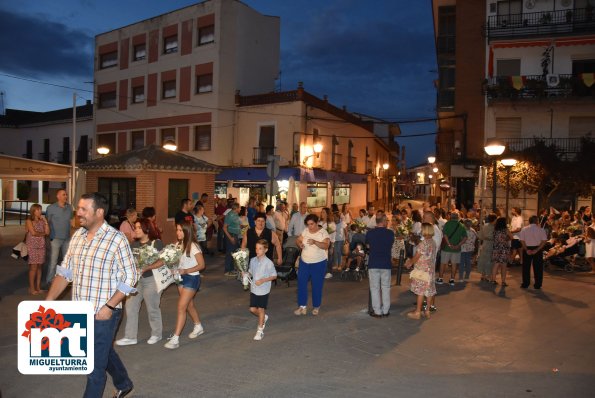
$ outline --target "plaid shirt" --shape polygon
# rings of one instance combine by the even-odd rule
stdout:
[[[78,229],[72,236],[69,247],[62,263],[57,268],[57,274],[62,276],[73,284],[72,297],[73,301],[90,301],[94,304],[95,313],[99,312],[100,308],[119,290],[127,295],[137,291],[133,288],[139,277],[132,252],[125,235],[104,222],[100,227],[91,241],[87,241],[88,231],[84,228]]]

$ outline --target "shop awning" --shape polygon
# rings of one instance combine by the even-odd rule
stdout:
[[[300,181],[309,182],[325,182],[332,181],[336,183],[367,183],[367,175],[347,173],[338,172],[334,171],[329,171],[318,169],[302,169],[302,175]]]
[[[230,168],[225,168],[215,177],[216,181],[267,181],[270,179],[265,168],[234,167],[228,167]],[[281,167],[276,180],[289,180],[290,176],[299,181],[300,172],[300,168],[293,168]]]

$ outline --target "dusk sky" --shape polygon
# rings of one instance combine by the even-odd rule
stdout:
[[[264,14],[281,17],[281,90],[293,90],[301,80],[306,90],[320,97],[326,94],[335,106],[347,105],[348,110],[395,121],[435,116],[435,90],[433,86],[436,71],[431,4],[430,0],[377,0],[366,2],[351,0],[244,0],[245,4]],[[94,36],[101,33],[199,2],[186,0],[127,0],[123,1],[61,0],[46,1],[32,0],[0,1],[0,48],[4,49],[0,62],[0,89],[4,94],[4,108],[38,111],[47,111],[71,106],[73,89],[57,87],[15,79],[8,75],[76,88],[81,97],[91,99],[93,94],[85,90],[92,90]],[[399,144],[407,147],[407,166],[423,162],[433,151],[434,135],[398,139]],[[403,135],[436,132],[434,123],[402,124]]]

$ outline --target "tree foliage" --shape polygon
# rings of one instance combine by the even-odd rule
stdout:
[[[587,196],[592,195],[592,187],[595,183],[595,161],[592,157],[595,153],[595,141],[588,136],[582,139],[579,153],[569,155],[554,144],[548,144],[542,140],[536,139],[534,145],[520,152],[511,155],[520,161],[510,169],[510,192],[513,197],[517,197],[523,190],[529,193],[538,193],[541,201],[539,206],[543,207],[549,204],[549,200],[554,193],[559,192],[569,193],[578,196]],[[497,175],[497,182],[499,186],[506,187],[507,168],[498,162]],[[492,173],[490,169],[487,184],[492,185]]]

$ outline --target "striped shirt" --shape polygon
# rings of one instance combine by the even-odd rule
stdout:
[[[132,252],[125,235],[104,222],[97,231],[91,241],[87,241],[88,230],[84,228],[78,229],[72,236],[68,250],[61,265],[57,267],[57,273],[72,283],[72,300],[77,301],[91,301],[97,314],[101,308],[118,290],[127,295],[137,291],[133,288],[139,277]],[[116,306],[121,308],[121,303]]]

